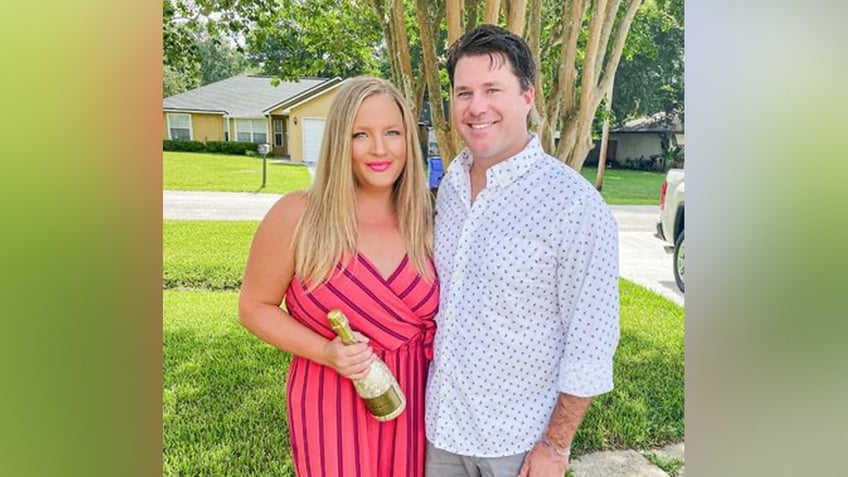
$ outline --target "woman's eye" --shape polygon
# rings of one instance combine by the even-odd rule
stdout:
[[[394,130],[390,130],[385,134],[392,136],[398,136],[401,134],[400,131]]]
[[[366,134],[362,132],[357,132],[359,133],[354,133],[352,137],[355,139],[365,138],[366,136]]]

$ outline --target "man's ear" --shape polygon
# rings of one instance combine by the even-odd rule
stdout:
[[[524,99],[529,111],[533,107],[535,96],[535,89],[533,85],[531,85],[521,94]]]

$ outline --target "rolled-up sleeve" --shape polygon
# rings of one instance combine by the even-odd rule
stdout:
[[[582,397],[594,396],[613,390],[613,359],[619,339],[618,243],[616,222],[607,206],[599,201],[572,208],[563,220],[567,234],[562,237],[557,270],[559,310],[566,337],[564,352],[560,362],[557,388],[560,392]]]

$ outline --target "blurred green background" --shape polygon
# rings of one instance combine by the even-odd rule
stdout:
[[[3,362],[3,391],[0,395],[0,476],[155,475],[161,474],[161,87],[161,8],[157,2],[82,1],[78,2],[4,2],[0,8],[0,71],[2,150],[2,227],[0,311],[5,326],[0,339],[0,358]]]

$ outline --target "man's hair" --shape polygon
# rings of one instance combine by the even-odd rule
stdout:
[[[394,101],[400,110],[405,131],[406,153],[404,168],[393,187],[392,198],[400,232],[404,239],[410,260],[418,272],[427,277],[429,258],[433,250],[433,215],[422,154],[417,134],[417,124],[411,110],[399,90],[386,80],[368,76],[360,76],[346,81],[340,88],[329,109],[313,183],[308,192],[306,209],[295,231],[294,249],[296,273],[312,290],[330,278],[340,260],[349,259],[356,254],[358,234],[356,222],[356,180],[353,173],[352,148],[352,133],[355,117],[365,99],[377,95],[383,95]]]
[[[491,61],[491,67],[500,66],[499,63],[506,59],[513,73],[518,77],[521,88],[525,91],[534,85],[536,67],[529,47],[523,38],[501,27],[490,24],[482,24],[464,34],[454,42],[448,50],[447,59],[447,68],[451,87],[454,87],[454,74],[457,62],[464,56],[473,56],[488,55]]]

